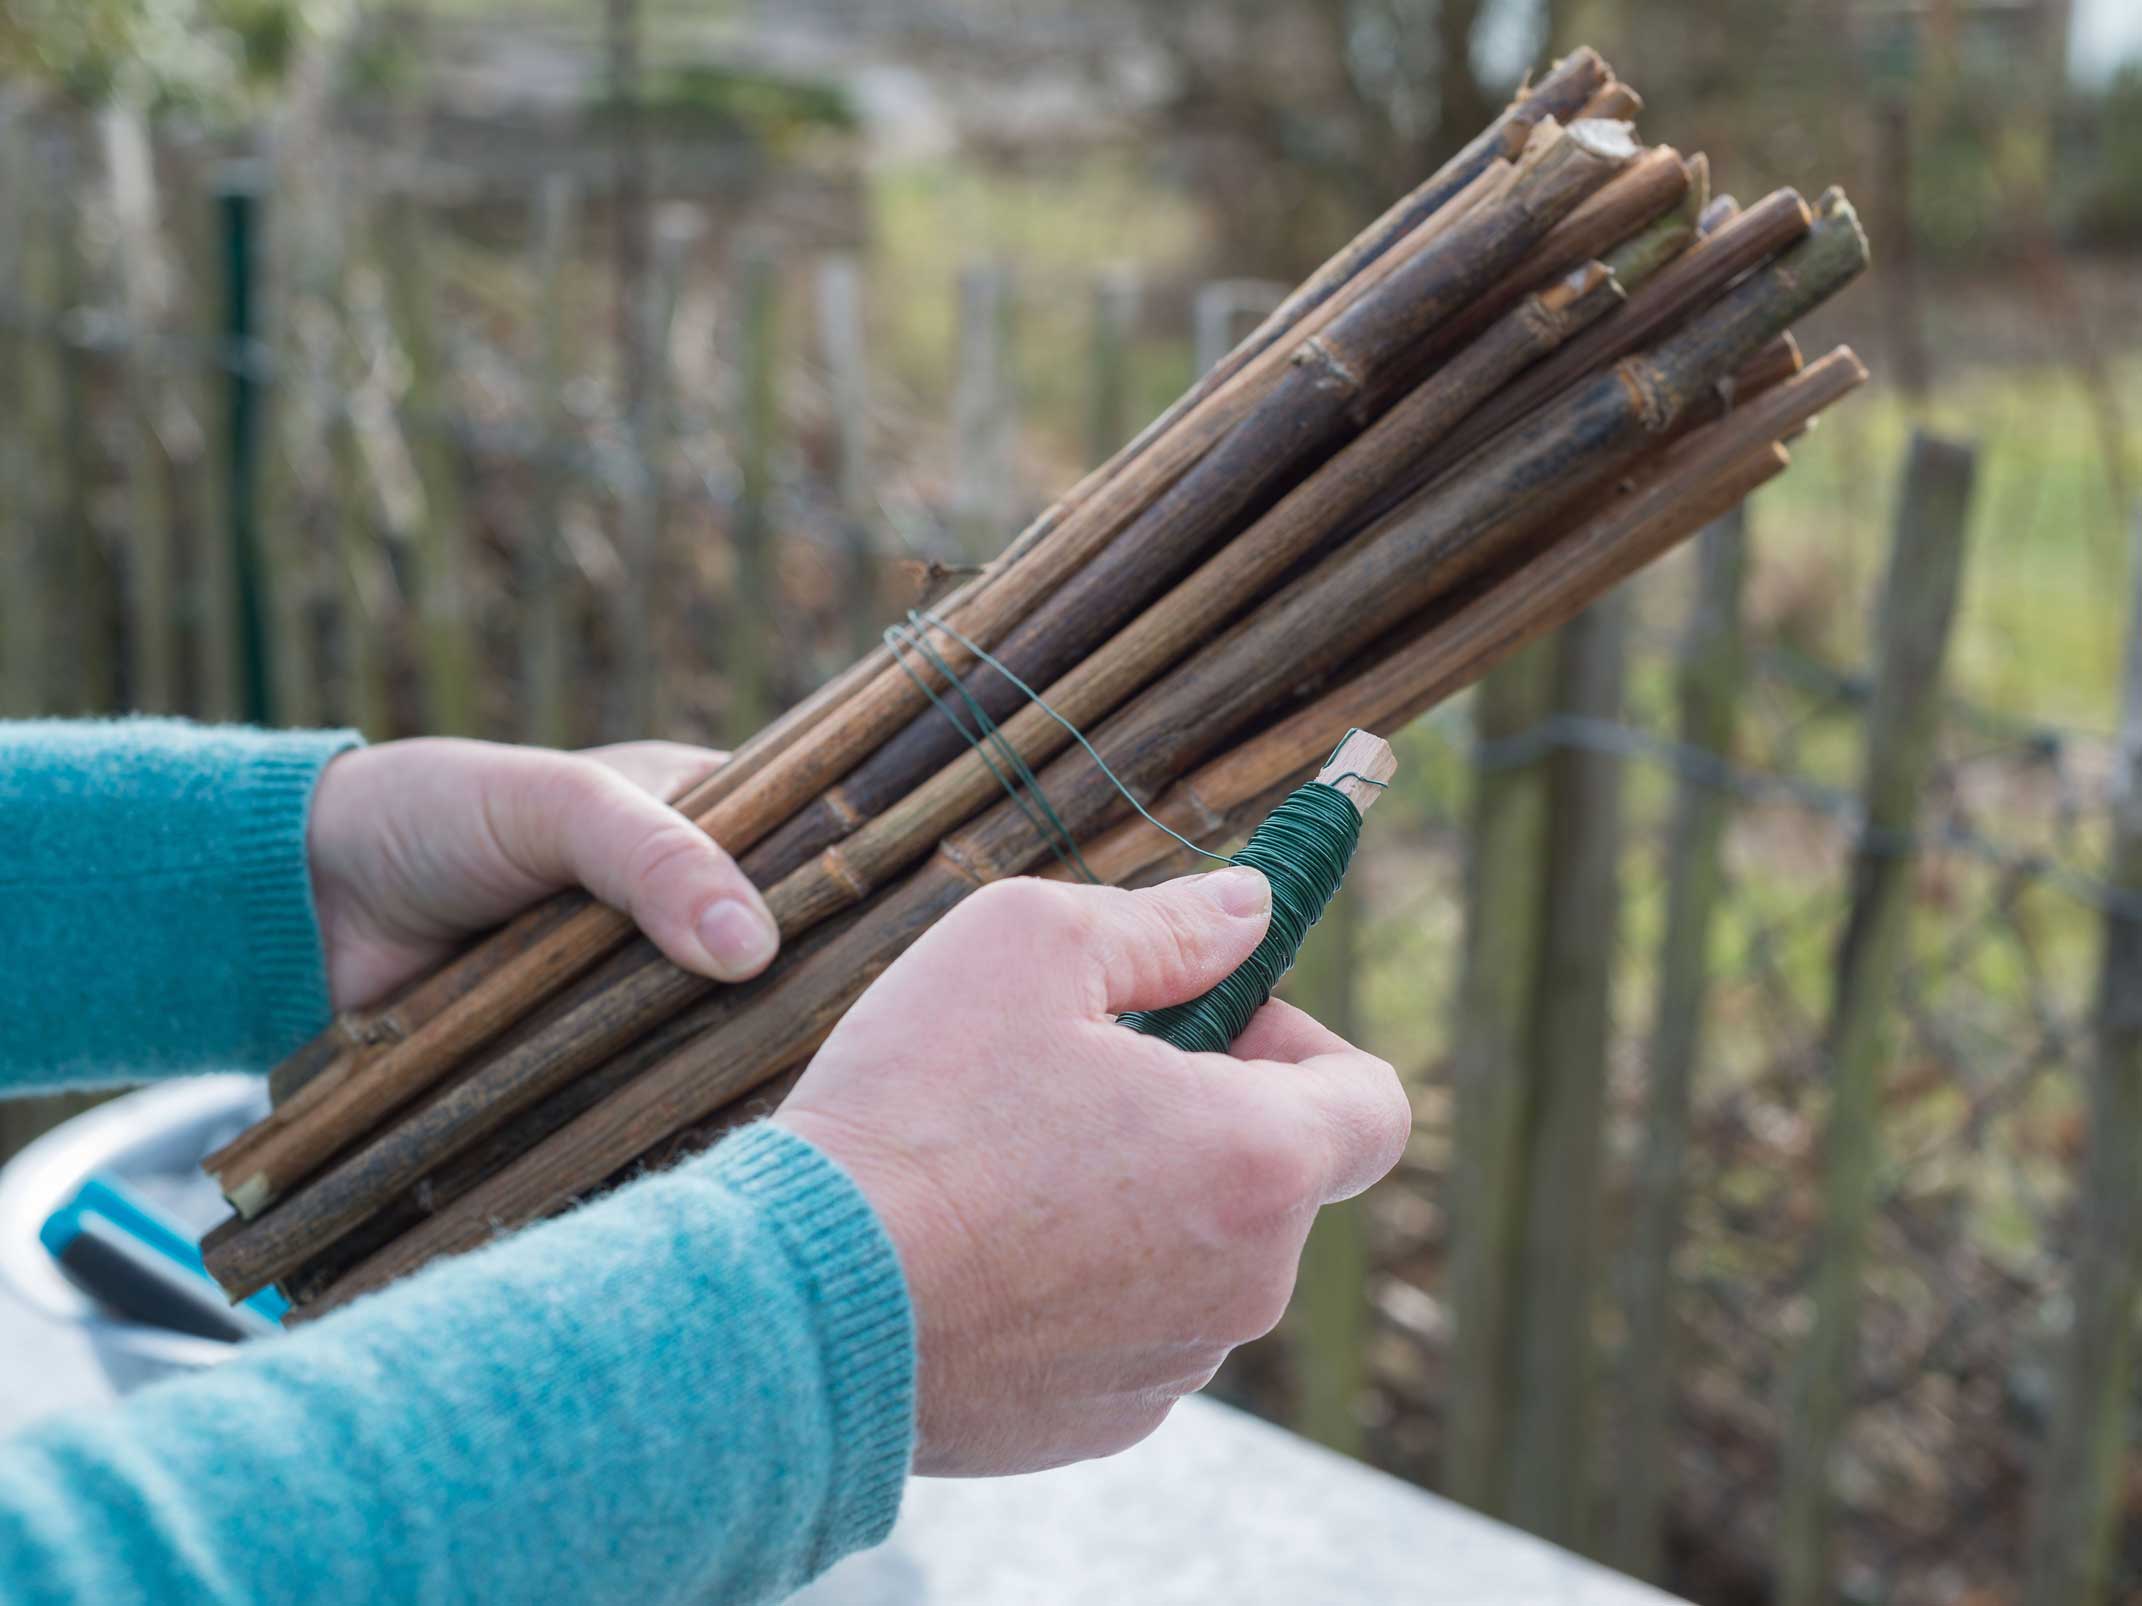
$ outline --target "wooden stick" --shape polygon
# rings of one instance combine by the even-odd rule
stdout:
[[[1291,679],[1319,669],[1317,651],[1275,654],[1269,642],[1312,642],[1324,620],[1347,619],[1349,634],[1324,636],[1326,664],[1496,559],[1576,490],[1635,459],[1646,436],[1665,430],[1720,374],[1855,272],[1864,261],[1864,240],[1842,201],[1788,262],[1752,279],[1645,360],[1628,362],[1557,404],[1547,425],[1514,438],[1476,473],[1409,517],[1398,519],[1284,593],[1255,619],[1132,704],[1128,725],[1108,731],[1113,767],[1135,788],[1195,755],[1195,743],[1213,744]],[[612,1049],[616,1035],[680,1009],[708,985],[668,966],[652,966],[561,1020],[548,1037],[486,1067],[419,1115],[362,1148],[281,1210],[218,1245],[211,1264],[228,1286],[262,1286],[374,1211],[386,1196]],[[836,862],[817,861],[773,889],[768,901],[790,934],[867,894],[871,883],[854,874],[852,851]],[[1106,799],[1086,753],[1078,751],[1052,767],[1045,784],[1074,835],[1087,828]],[[916,828],[897,810],[883,832],[886,871],[905,863]]]
[[[1193,828],[1232,798],[1269,790],[1273,778],[1312,764],[1334,716],[1365,724],[1416,712],[1483,671],[1495,658],[1563,621],[1606,587],[1781,469],[1785,455],[1760,436],[1765,429],[1790,429],[1865,376],[1849,353],[1838,353],[1751,407],[1693,436],[1647,485],[1486,593],[1472,609],[1454,614],[1443,645],[1429,636],[1174,788],[1159,806],[1162,816]],[[991,841],[983,827],[950,838],[935,860],[836,942],[786,974],[779,1010],[741,1011],[420,1227],[364,1262],[325,1301],[337,1304],[443,1253],[458,1252],[552,1207],[560,1194],[612,1173],[661,1136],[699,1118],[690,1107],[718,1108],[745,1077],[734,1070],[808,1033],[793,1023],[835,1018],[910,936],[982,881],[1046,850],[1030,835],[1023,855]],[[1163,841],[1140,822],[1095,845],[1113,873],[1131,866],[1130,832]],[[1001,807],[992,819],[1017,822]]]
[[[1698,306],[1708,303],[1739,277],[1805,237],[1814,215],[1794,190],[1777,191],[1674,258],[1632,294],[1623,307],[1479,410],[1421,465],[1423,475],[1433,477],[1595,369],[1641,349]]]
[[[1644,485],[1524,566],[1497,580],[1485,597],[1424,629],[1417,639],[1265,733],[1179,782],[1150,808],[1163,823],[1192,836],[1220,829],[1234,810],[1295,773],[1282,765],[1309,732],[1335,721],[1399,727],[1534,638],[1551,631],[1603,590],[1727,509],[1784,465],[1769,443],[1796,430],[1865,380],[1865,369],[1842,347],[1751,406],[1701,430],[1662,460]],[[1113,882],[1139,875],[1177,849],[1169,839],[1133,817],[1082,850],[1096,873]]]
[[[1110,762],[1127,785],[1148,787],[1218,743],[1290,683],[1338,664],[1349,650],[1498,560],[1583,488],[1628,466],[1726,373],[1865,264],[1865,238],[1842,196],[1830,198],[1822,223],[1790,256],[1745,282],[1645,358],[1632,358],[1554,404],[1535,427],[1516,432],[1464,477],[1376,528],[1140,697],[1110,724]],[[219,1244],[210,1264],[226,1286],[256,1288],[294,1267],[435,1164],[610,1052],[619,1038],[681,1009],[710,985],[667,964],[652,965],[561,1019],[551,1033],[490,1064],[408,1121],[363,1146],[278,1211]],[[787,936],[864,897],[874,883],[857,874],[853,845],[836,860],[822,856],[770,890],[769,903]],[[1073,836],[1084,834],[1106,810],[1106,792],[1083,749],[1054,764],[1043,782]],[[870,873],[896,871],[913,854],[927,805],[900,806],[873,840],[886,856]],[[347,1140],[331,1129],[315,1136],[324,1149]]]
[[[1178,411],[1188,411],[1269,348],[1394,245],[1457,196],[1497,159],[1514,156],[1523,146],[1533,126],[1548,117],[1565,122],[1575,119],[1614,81],[1610,67],[1590,48],[1581,48],[1557,62],[1539,85],[1519,92],[1502,114],[1433,176],[1404,197],[1315,272],[1146,433],[1155,435],[1170,425]]]
[[[1510,376],[1615,304],[1615,286],[1602,268],[1592,264],[1523,303],[1430,384],[1419,388],[1266,515],[1064,678],[1045,688],[1044,699],[1074,725],[1095,722],[1210,633],[1200,621],[1228,617],[1312,549],[1329,529],[1342,522],[1384,477],[1439,437]],[[966,752],[932,780],[924,807],[931,831],[940,835],[997,794],[998,781],[980,756]],[[1063,728],[1038,708],[1028,707],[1007,723],[1004,734],[1030,763],[1052,758],[1070,740]],[[866,827],[857,862],[838,871],[846,886],[864,884],[864,865],[894,863],[875,842],[883,824]],[[575,1048],[574,1063],[605,1053],[602,1041],[582,1038]],[[651,946],[635,943],[647,968],[664,963]],[[576,998],[584,1003],[602,988],[582,982]]]
[[[1462,192],[1544,119],[1569,116],[1612,76],[1594,52],[1579,49],[1534,90],[1519,97],[1497,123],[1423,186],[1395,206],[1327,264],[1181,401],[1064,496],[1013,543],[999,563],[938,610],[968,633],[989,639],[989,621],[980,616],[979,599],[1013,562],[1046,540],[1116,477],[1309,314],[1320,309]],[[852,667],[747,744],[727,768],[677,804],[697,820],[790,748],[804,731],[819,728],[893,667],[882,649]],[[526,951],[525,940],[480,943],[450,963],[462,978],[451,990],[455,998],[467,996]],[[270,1141],[272,1133],[249,1134],[207,1162],[216,1175],[243,1173],[256,1144]],[[619,939],[600,915],[576,901],[575,947],[597,947]],[[393,1041],[411,1038],[433,1018],[420,1008],[437,994],[415,994],[395,1013]],[[338,1046],[332,1053],[314,1052],[328,1088],[354,1074],[363,1055]],[[439,1046],[444,1054],[460,1036],[480,1041],[489,1016]],[[523,918],[531,928],[551,912],[533,911]]]
[[[265,1121],[205,1162],[239,1213],[254,1216],[326,1159],[360,1115],[383,1116],[434,1084],[461,1058],[502,1031],[547,992],[581,975],[630,938],[631,924],[618,912],[583,900],[563,921],[513,953],[453,968],[469,984],[452,1006],[420,1022],[402,1042],[373,1060],[345,1058],[315,1077]],[[1565,133],[1548,142],[1506,206],[1457,225],[1439,250],[1434,244],[1396,262],[1395,271],[1358,298],[1341,294],[1325,305],[1334,320],[1321,348],[1343,365],[1406,327],[1435,322],[1482,280],[1458,245],[1505,263],[1634,153],[1616,125],[1594,125],[1583,134]],[[735,851],[746,850],[889,732],[927,708],[923,694],[895,667],[828,712],[810,744],[792,743],[700,817],[701,825]],[[1123,510],[1109,486],[1084,510],[1134,511],[1162,492],[1197,457],[1262,397],[1260,369],[1254,363],[1185,422],[1181,444],[1163,440],[1146,457],[1154,466]],[[1067,579],[1040,561],[1060,548],[1052,544],[980,598],[1018,613],[961,621],[986,642]],[[1111,587],[1128,589],[1124,568],[1141,563],[1147,548],[1093,542],[1087,560],[1117,553]],[[1089,586],[1074,594],[1081,604],[1111,586]],[[1107,520],[1095,513],[1092,534],[1113,536]],[[947,637],[941,651],[961,656],[965,651]]]
[[[1256,409],[1088,566],[1004,638],[995,655],[1016,675],[1038,685],[1063,674],[1193,564],[1301,465],[1321,455],[1362,409],[1387,396],[1417,347],[1452,318],[1461,316],[1566,213],[1635,154],[1619,124],[1601,124],[1563,133],[1542,122],[1542,150],[1501,203],[1483,206],[1398,265],[1376,292],[1353,303],[1300,346],[1277,384]],[[762,885],[786,875],[897,799],[962,749],[961,735],[935,710],[924,706],[900,733],[767,841],[745,866]],[[967,688],[992,718],[1003,719],[1024,700],[1011,681],[991,673]]]
[[[1566,215],[1496,287],[1443,329],[1431,354],[1442,354],[1465,344],[1524,295],[1585,260],[1603,256],[1662,217],[1677,213],[1689,191],[1690,167],[1672,148],[1661,146],[1650,149]],[[1583,128],[1601,125],[1584,123],[1572,126]]]

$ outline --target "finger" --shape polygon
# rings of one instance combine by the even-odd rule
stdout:
[[[1159,1008],[1192,1000],[1213,989],[1250,956],[1270,928],[1271,888],[1261,873],[1238,866],[1182,878],[1147,889],[1119,893],[1096,929],[1091,960],[1101,1008],[1113,1013]]]
[[[1321,1055],[1348,1051],[1352,1045],[1302,1010],[1280,999],[1272,999],[1260,1008],[1229,1050],[1235,1058],[1297,1064]]]
[[[966,987],[992,983],[1030,1001],[1097,1016],[1185,1001],[1208,991],[1251,954],[1270,923],[1270,886],[1257,871],[1232,868],[1135,891],[1016,877],[986,886],[916,944],[905,962],[911,974],[940,973]]]
[[[778,933],[760,895],[726,852],[683,815],[624,778],[615,768],[591,759],[560,755],[553,762],[522,770],[523,782],[490,801],[489,813],[503,852],[531,873],[557,883],[582,885],[599,898],[630,915],[641,931],[680,967],[723,981],[742,981],[764,969],[778,946]]]
[[[1019,956],[1024,973],[1075,988],[1080,1007],[1102,1014],[1156,1008],[1193,999],[1210,990],[1246,959],[1264,935],[1270,920],[1270,887],[1254,870],[1230,868],[1135,891],[1028,881],[1016,912],[1027,928],[1008,952]]]
[[[1233,1068],[1240,1074],[1261,1078],[1272,1095],[1295,1105],[1300,1131],[1316,1134],[1322,1175],[1321,1198],[1326,1203],[1354,1196],[1384,1176],[1401,1158],[1412,1124],[1411,1104],[1393,1067],[1388,1062],[1342,1043],[1338,1049],[1295,1062],[1262,1060],[1244,1062]]]
[[[582,755],[616,771],[641,789],[665,801],[674,802],[720,768],[730,756],[726,752],[682,743],[650,740],[613,744],[584,750]]]

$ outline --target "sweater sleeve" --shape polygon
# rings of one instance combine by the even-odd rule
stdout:
[[[759,1125],[677,1172],[644,1180],[570,1216],[445,1264],[208,1373],[155,1388],[106,1413],[44,1425],[0,1446],[0,1595],[27,1603],[488,1601],[743,1602],[780,1598],[849,1551],[879,1541],[896,1516],[913,1434],[914,1340],[904,1281],[892,1246],[862,1195],[834,1164],[793,1134]]]
[[[327,1022],[329,1007],[306,858],[306,818],[314,783],[330,758],[359,740],[352,732],[270,732],[149,719],[0,723],[0,1094],[117,1083],[194,1071],[268,1068]]]

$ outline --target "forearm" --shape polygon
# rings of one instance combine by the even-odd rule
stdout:
[[[896,1511],[912,1438],[913,1332],[899,1266],[867,1203],[840,1171],[798,1138],[758,1127],[676,1173],[646,1181],[565,1219],[435,1270],[204,1376],[162,1386],[107,1414],[44,1426],[0,1448],[0,1572],[9,1598],[35,1602],[303,1598],[317,1602],[399,1600],[747,1600],[776,1598],[887,1530]]]
[[[0,1092],[124,1082],[197,1070],[265,1069],[327,1021],[328,1001],[306,860],[306,812],[320,769],[357,738],[346,732],[273,733],[154,720],[0,723],[0,989]]]

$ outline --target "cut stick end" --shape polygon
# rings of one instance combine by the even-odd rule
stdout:
[[[1643,150],[1630,123],[1624,120],[1605,118],[1584,118],[1570,124],[1565,132],[1568,139],[1587,154],[1603,161],[1624,164],[1634,161]]]
[[[1396,773],[1397,763],[1394,751],[1386,740],[1371,733],[1356,729],[1348,733],[1315,778],[1316,782],[1334,787],[1349,799],[1364,817],[1380,793]]]
[[[1708,236],[1741,214],[1742,209],[1736,197],[1727,193],[1715,196],[1700,212],[1697,222],[1698,236]]]
[[[1683,167],[1688,182],[1681,211],[1691,224],[1698,224],[1711,201],[1711,174],[1707,153],[1699,151],[1684,159]]]
[[[219,1176],[218,1181],[230,1206],[242,1217],[249,1220],[255,1218],[272,1202],[273,1188],[265,1174],[256,1173],[232,1187]]]
[[[1640,94],[1629,85],[1618,80],[1614,80],[1602,85],[1579,111],[1579,118],[1631,121],[1643,110],[1644,102]]]

